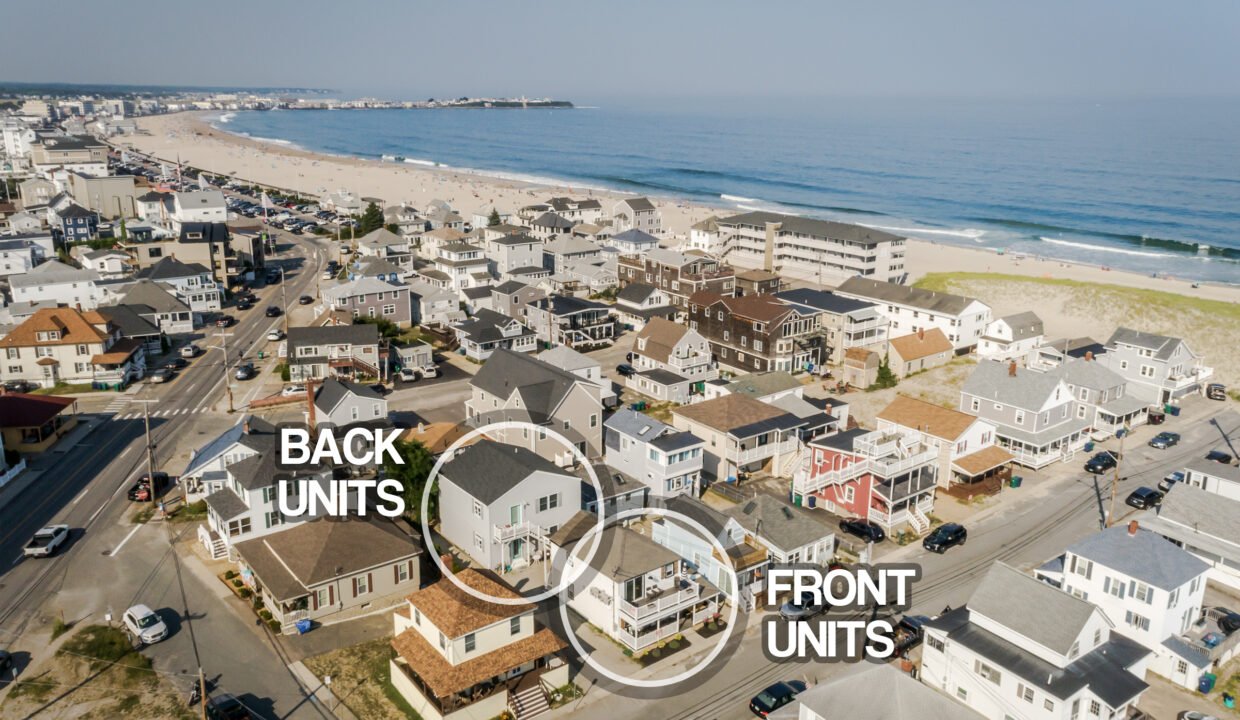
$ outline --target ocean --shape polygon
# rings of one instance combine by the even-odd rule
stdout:
[[[566,110],[315,110],[230,113],[214,121],[219,129],[326,153],[375,158],[398,155],[413,164],[436,165],[510,178],[685,199],[718,206],[723,213],[762,209],[860,223],[923,239],[1200,280],[1240,284],[1240,102],[1216,100],[1095,102],[975,102],[854,100],[826,106],[803,103],[719,103],[696,105],[605,104]]]

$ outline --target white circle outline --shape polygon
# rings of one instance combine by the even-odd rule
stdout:
[[[722,651],[730,638],[738,612],[736,597],[738,579],[731,559],[722,545],[703,525],[682,513],[664,508],[650,507],[630,509],[620,512],[611,520],[618,520],[650,514],[672,517],[687,524],[707,538],[713,546],[727,562],[727,571],[733,590],[733,597],[729,598],[730,606],[729,618],[722,638],[705,658],[692,667],[669,678],[650,680],[634,679],[615,672],[596,662],[582,646],[571,626],[567,613],[567,602],[563,600],[559,603],[561,620],[564,624],[565,634],[585,664],[618,683],[638,688],[654,688],[667,687],[687,680],[711,664]],[[590,529],[580,540],[600,531],[599,527]],[[583,567],[588,567],[590,561],[586,560]]]
[[[601,542],[601,532],[605,525],[603,514],[605,507],[602,486],[592,465],[582,452],[563,435],[554,430],[524,421],[503,421],[489,424],[472,430],[454,442],[440,456],[427,477],[421,502],[420,519],[424,539],[431,551],[432,559],[442,574],[460,589],[482,601],[496,604],[516,606],[539,602],[555,597],[580,576],[592,560]],[[428,519],[428,509],[431,490],[443,466],[463,444],[494,429],[529,429],[545,434],[548,438],[564,444],[584,466],[599,499],[598,523],[587,534],[595,534],[596,538],[588,552],[585,566],[577,576],[568,577],[555,587],[537,595],[514,598],[495,597],[470,587],[461,581],[444,565],[431,534]]]

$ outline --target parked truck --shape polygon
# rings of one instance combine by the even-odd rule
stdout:
[[[49,557],[55,553],[57,549],[63,545],[68,538],[70,528],[66,525],[54,525],[40,529],[24,547],[24,556],[29,557]]]

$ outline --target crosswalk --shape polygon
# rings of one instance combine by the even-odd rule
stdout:
[[[193,408],[195,409],[186,408],[171,410],[159,410],[150,412],[150,417],[155,418],[164,418],[182,415],[200,414],[209,411],[208,407]],[[144,413],[140,411],[114,415],[113,420],[127,420],[140,419],[144,417]]]

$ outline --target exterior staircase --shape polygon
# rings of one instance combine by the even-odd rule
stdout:
[[[215,531],[211,530],[204,525],[200,525],[198,529],[198,536],[212,559],[217,560],[223,559],[229,556],[228,548],[222,537],[218,535]]]
[[[546,695],[540,682],[536,682],[522,689],[510,691],[509,704],[517,720],[526,720],[543,714],[551,710]]]
[[[910,507],[909,520],[911,526],[917,535],[923,535],[930,529],[930,521],[918,505],[914,504]]]

